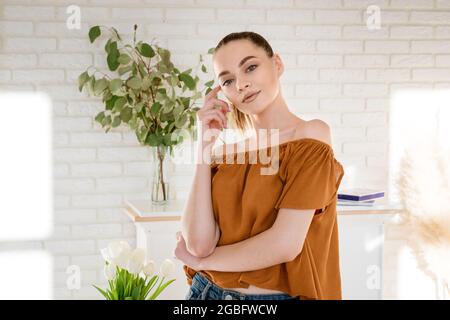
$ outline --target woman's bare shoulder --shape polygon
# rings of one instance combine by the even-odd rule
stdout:
[[[318,140],[326,143],[332,146],[331,135],[331,130],[329,125],[325,121],[318,119],[311,119],[313,120],[305,121],[299,128],[296,132],[296,136],[295,139],[310,138]]]

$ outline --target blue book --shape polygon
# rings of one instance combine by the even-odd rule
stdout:
[[[338,193],[338,200],[342,200],[363,201],[374,199],[383,198],[385,193],[383,191],[365,188],[353,188],[349,189],[343,190],[342,191]]]
[[[338,203],[348,203],[352,204],[369,203],[373,203],[377,200],[371,199],[373,200],[366,200],[360,201],[350,200],[342,199],[338,199]]]

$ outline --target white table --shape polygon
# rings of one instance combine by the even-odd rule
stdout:
[[[384,221],[392,217],[401,211],[401,205],[388,202],[385,198],[383,201],[371,207],[337,206],[338,217],[341,273],[343,299],[381,299],[382,283],[383,250],[384,232]],[[164,290],[158,299],[184,299],[189,287],[180,261],[172,258],[173,251],[176,245],[175,233],[181,229],[180,221],[185,201],[175,200],[163,206],[152,205],[151,200],[133,200],[126,201],[124,210],[136,225],[137,247],[145,249],[158,266],[166,258],[172,259],[176,266],[173,278],[178,279]]]

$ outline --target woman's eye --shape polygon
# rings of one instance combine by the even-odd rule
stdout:
[[[247,70],[251,68],[253,66],[257,67],[257,65],[253,65],[255,64],[251,65],[247,68]],[[252,69],[253,70],[256,68]]]
[[[248,71],[251,67],[255,66],[253,67],[256,67],[251,70],[252,72],[255,68],[256,70],[257,65],[253,65],[255,64],[251,65],[247,68]],[[223,85],[224,86],[226,86],[229,81],[230,81],[232,80],[228,80],[224,82]]]

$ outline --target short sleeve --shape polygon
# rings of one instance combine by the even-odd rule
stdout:
[[[280,177],[285,181],[279,198],[274,209],[286,208],[295,209],[322,209],[329,205],[336,197],[339,184],[343,175],[343,168],[335,159],[332,147],[325,143],[308,140],[305,144],[296,146],[287,155],[285,166]]]

